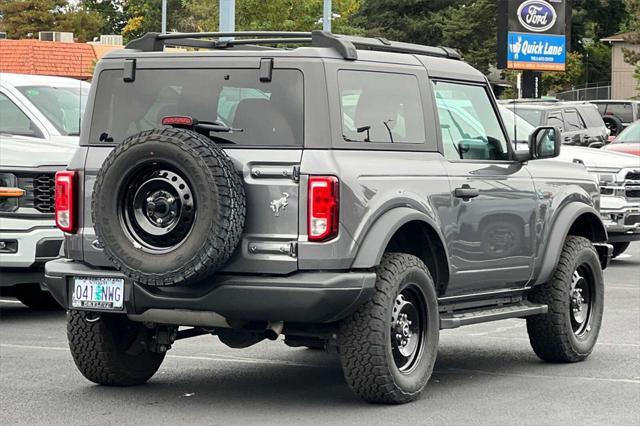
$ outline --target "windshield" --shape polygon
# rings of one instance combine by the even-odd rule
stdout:
[[[84,113],[89,89],[89,84],[82,82],[78,82],[78,87],[68,86],[61,87],[45,86],[22,86],[17,88],[52,124],[62,136],[76,136],[80,135],[81,121]]]
[[[627,128],[617,137],[616,142],[626,143],[631,142],[636,142],[636,143],[640,142],[640,120]]]
[[[542,111],[538,109],[529,109],[523,108],[518,105],[510,105],[508,109],[524,119],[530,124],[535,127],[541,126],[542,116]]]
[[[534,131],[536,127],[532,125],[527,121],[509,109],[501,105],[498,106],[498,107],[509,136],[510,140],[514,143],[514,147],[516,150],[521,149],[528,149],[528,136]],[[518,146],[522,144],[525,146]]]
[[[170,116],[187,116],[200,122],[214,123],[227,128],[225,132],[211,132],[210,136],[215,140],[245,146],[301,146],[303,137],[303,77],[301,71],[286,69],[274,69],[271,81],[260,81],[259,69],[210,69],[150,70],[138,69],[134,82],[123,82],[123,70],[104,70],[99,76],[90,135],[90,143],[118,143],[127,137],[144,130],[162,127],[162,118]]]

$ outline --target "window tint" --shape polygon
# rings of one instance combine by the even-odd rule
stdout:
[[[0,133],[38,137],[42,137],[42,135],[32,121],[26,116],[24,112],[13,103],[7,96],[0,92]]]
[[[566,131],[575,131],[580,130],[586,128],[582,120],[578,114],[577,110],[572,109],[570,110],[564,110],[564,114],[565,128]]]
[[[95,143],[106,141],[119,142],[131,135],[144,130],[161,127],[162,118],[169,116],[188,116],[203,122],[213,122],[242,131],[226,132],[211,132],[210,137],[244,146],[301,146],[303,138],[303,77],[301,71],[275,69],[270,82],[260,82],[258,69],[212,69],[146,70],[137,70],[135,82],[123,83],[122,70],[107,70],[100,73],[91,128],[90,142]]]
[[[580,108],[580,112],[588,127],[604,127],[605,125],[600,114],[599,115],[598,109],[590,105],[586,105]]]
[[[78,87],[25,86],[18,87],[18,90],[34,104],[37,109],[45,116],[62,135],[79,135],[80,131],[80,124],[86,103],[88,91],[88,85],[80,82]],[[85,87],[80,87],[81,83]]]
[[[503,160],[508,160],[508,153],[505,136],[486,89],[482,86],[469,85],[439,81],[433,83],[445,156],[450,159]]]
[[[629,103],[612,103],[608,104],[605,115],[614,115],[623,122],[628,123],[633,121],[633,114],[632,105]]]
[[[562,130],[565,127],[561,112],[553,112],[551,113],[550,113],[546,121],[547,121],[546,125],[558,127]]]
[[[425,143],[425,137],[424,118],[422,108],[418,81],[416,77],[412,75],[354,71],[341,70],[338,74],[341,108],[343,137],[346,141],[355,142],[414,143]]]

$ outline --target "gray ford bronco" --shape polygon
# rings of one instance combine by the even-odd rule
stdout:
[[[175,340],[211,333],[232,348],[242,348],[283,335],[288,346],[326,349],[338,353],[347,383],[357,395],[370,402],[404,403],[420,396],[434,368],[440,330],[508,318],[525,318],[531,344],[537,356],[550,363],[583,361],[595,347],[603,314],[603,274],[612,252],[599,213],[599,187],[583,166],[543,159],[558,156],[562,138],[557,128],[540,126],[529,138],[530,151],[515,153],[486,78],[452,50],[366,38],[317,33],[231,33],[149,34],[102,59],[96,67],[79,148],[67,171],[58,173],[56,181],[56,220],[65,233],[64,257],[46,264],[46,286],[68,310],[68,337],[72,355],[81,374],[95,383],[120,386],[142,384],[154,375]],[[464,116],[473,117],[479,125],[470,126]]]

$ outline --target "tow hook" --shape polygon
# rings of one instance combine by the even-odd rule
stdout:
[[[85,321],[89,323],[94,323],[100,320],[101,318],[100,314],[98,313],[92,313],[90,312],[85,315]]]

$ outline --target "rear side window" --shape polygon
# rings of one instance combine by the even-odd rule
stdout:
[[[583,122],[578,113],[576,109],[564,110],[565,131],[577,131],[586,128],[585,124]]]
[[[550,126],[554,126],[564,130],[565,126],[562,116],[562,115],[558,110],[557,112],[553,112],[549,114],[546,124]]]
[[[93,113],[90,137],[90,143],[113,142],[118,143],[127,137],[144,130],[161,127],[162,118],[169,116],[189,116],[201,122],[217,123],[234,129],[234,132],[211,132],[212,138],[242,146],[301,146],[303,142],[303,74],[297,70],[274,70],[271,82],[260,82],[258,69],[212,69],[146,70],[137,70],[135,82],[124,83],[122,70],[106,70],[100,73]]]
[[[343,138],[349,142],[408,143],[425,143],[425,136],[424,118],[421,102],[419,84],[417,79],[414,75],[342,70],[338,74],[341,108]]]
[[[607,108],[605,114],[607,116],[613,115],[623,122],[628,123],[633,121],[633,111],[631,103],[612,103],[607,105]]]

